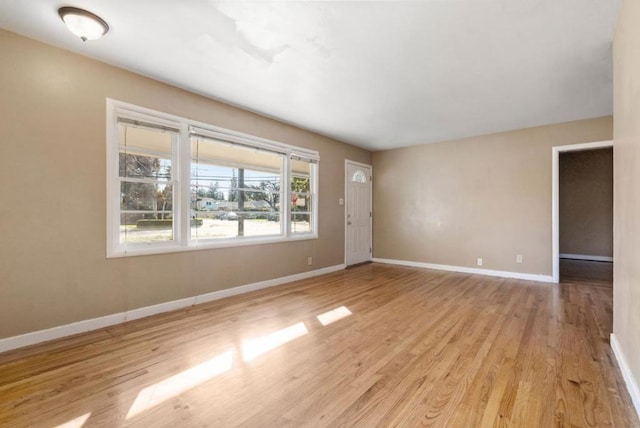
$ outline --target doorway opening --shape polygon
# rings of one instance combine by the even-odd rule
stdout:
[[[612,286],[613,260],[613,141],[600,142],[553,147],[553,211],[552,216],[553,242],[553,281],[557,283],[562,281],[600,283]]]

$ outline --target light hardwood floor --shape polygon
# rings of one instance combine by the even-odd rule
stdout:
[[[0,426],[54,426],[71,421],[81,426],[224,427],[340,426],[442,426],[465,427],[488,426],[541,427],[564,426],[640,426],[609,345],[612,307],[611,289],[582,282],[557,285],[383,265],[369,264],[340,272],[169,313],[30,348],[0,354]]]

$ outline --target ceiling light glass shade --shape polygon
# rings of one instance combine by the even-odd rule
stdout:
[[[71,7],[63,7],[58,10],[58,12],[61,18],[65,23],[68,29],[74,34],[79,37],[84,41],[89,40],[95,40],[106,34],[109,28],[106,22],[96,15],[82,9]]]

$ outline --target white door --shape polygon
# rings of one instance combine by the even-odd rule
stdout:
[[[346,186],[345,190],[346,198],[346,213],[345,262],[347,266],[371,260],[372,254],[372,182],[372,170],[371,166],[349,161],[346,161]]]

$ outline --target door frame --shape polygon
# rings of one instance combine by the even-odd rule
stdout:
[[[349,165],[364,167],[370,169],[371,173],[369,180],[370,197],[369,198],[369,209],[371,213],[369,224],[370,222],[369,245],[371,249],[368,261],[371,261],[373,257],[373,239],[372,241],[373,227],[372,223],[373,215],[372,216],[373,210],[372,206],[373,202],[373,184],[372,180],[373,172],[373,167],[372,165],[346,159],[345,158],[344,179],[344,263],[345,267],[348,267],[347,262],[347,242],[348,238],[347,219],[348,195],[348,189],[349,177],[347,172]]]
[[[576,151],[583,151],[614,147],[613,140],[608,140],[596,142],[557,146],[552,147],[552,281],[559,284],[559,159],[560,153]]]

